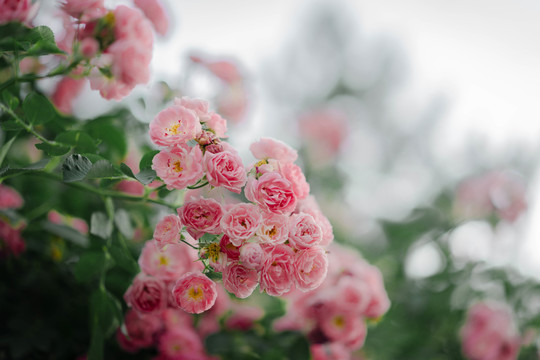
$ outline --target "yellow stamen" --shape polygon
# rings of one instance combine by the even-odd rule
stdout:
[[[181,164],[179,160],[173,163],[173,169],[175,172],[179,172],[183,171],[183,167],[182,169]]]
[[[203,292],[200,288],[196,287],[193,287],[188,290],[188,295],[191,299],[196,300],[200,300],[203,296]]]
[[[344,316],[339,315],[339,316],[334,317],[333,322],[335,326],[341,328],[345,325],[345,321],[343,317]]]
[[[165,266],[169,264],[168,258],[164,256],[160,256],[159,260],[159,264]]]

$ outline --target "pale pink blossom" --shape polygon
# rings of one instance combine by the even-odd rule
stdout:
[[[152,141],[157,145],[162,146],[172,146],[183,143],[195,138],[202,130],[197,114],[193,111],[187,108],[181,106],[173,105],[159,112],[155,118],[150,123],[149,133]]]
[[[146,242],[138,261],[142,271],[149,275],[168,280],[169,279],[175,279],[187,272],[193,270],[193,260],[188,252],[189,247],[183,244],[171,244],[160,250],[155,240],[151,240]]]
[[[23,206],[24,202],[23,198],[20,195],[16,190],[6,185],[0,184],[0,209],[17,209]]]
[[[206,276],[198,272],[189,272],[180,277],[173,288],[173,295],[177,305],[186,312],[199,314],[211,308],[215,303],[217,296],[216,284]]]
[[[245,189],[246,198],[251,201],[258,204],[262,208],[273,213],[283,214],[288,215],[295,209],[297,201],[296,195],[295,195],[290,182],[277,172],[270,172],[262,175],[258,180],[253,177],[249,177]]]
[[[180,232],[182,228],[182,223],[179,217],[175,215],[167,215],[158,222],[154,231],[154,239],[158,247],[161,248],[165,247],[168,244],[174,244],[180,242]]]
[[[371,298],[364,312],[364,315],[369,318],[378,318],[388,311],[390,305],[390,301],[386,292],[382,275],[380,271],[377,267],[367,264],[363,272],[363,279],[367,284],[371,294]]]
[[[216,113],[210,113],[205,122],[206,125],[215,133],[218,138],[224,138],[229,137],[226,135],[227,129],[227,121],[218,114]]]
[[[104,5],[104,0],[64,0],[64,2],[62,5],[62,10],[71,16],[75,18],[83,21],[87,21],[101,17],[105,15],[107,11]]]
[[[164,150],[154,156],[153,160],[152,167],[160,178],[164,181],[168,190],[177,189],[183,189],[188,186],[193,185],[203,176],[202,157],[202,152],[198,146],[190,148],[186,145],[182,146],[177,146],[170,149]]]
[[[249,268],[238,263],[230,263],[225,269],[223,273],[223,284],[225,289],[239,298],[246,298],[252,294],[258,283],[258,278],[257,271]]]
[[[151,313],[159,311],[165,308],[167,304],[167,296],[165,283],[161,279],[140,273],[134,278],[132,283],[125,293],[124,295],[124,299],[129,306],[138,311],[145,313]]]
[[[349,276],[345,276],[340,278],[335,289],[335,298],[340,299],[344,308],[354,309],[354,312],[360,314],[364,314],[371,300],[371,290],[366,282],[362,281],[355,277]]]
[[[124,335],[121,326],[117,331],[117,339],[121,347],[127,351],[134,352],[141,348],[145,348],[154,345],[154,337],[162,329],[162,322],[158,315],[154,314],[150,314],[140,313],[129,308],[124,317],[124,321],[126,332]]]
[[[50,210],[47,216],[49,221],[56,224],[62,225],[66,225],[73,228],[83,234],[87,234],[89,229],[88,230],[88,225],[85,220],[79,218],[63,215],[58,212],[54,210]]]
[[[177,209],[178,214],[187,228],[187,230],[193,237],[198,238],[204,234],[204,233],[217,234],[221,233],[220,221],[223,215],[223,209],[220,203],[213,199],[199,198],[186,201],[183,206]]]
[[[299,166],[293,163],[285,163],[280,165],[279,170],[283,177],[288,180],[292,184],[292,188],[298,200],[306,198],[309,194],[310,190],[310,186],[306,179],[304,174]]]
[[[161,35],[165,35],[169,28],[169,18],[163,5],[160,0],[133,0],[135,6],[142,10],[145,15],[151,22],[153,26],[157,33]]]
[[[320,286],[323,281],[325,280],[328,268],[328,260],[326,255],[324,249],[318,246],[315,246],[308,249],[297,251],[294,262],[294,273],[297,288],[302,291],[309,291],[315,289]]]
[[[168,359],[191,360],[200,359],[200,360],[204,359],[203,354],[204,353],[202,341],[195,331],[184,326],[183,328],[166,331],[161,337],[160,335],[158,347],[160,354],[164,355]]]
[[[245,184],[247,179],[246,172],[240,157],[236,152],[228,151],[223,151],[215,154],[208,151],[204,155],[203,161],[207,179],[210,185],[217,187],[223,187],[235,193],[240,193],[242,188]]]
[[[268,248],[266,258],[260,273],[260,290],[265,292],[273,296],[281,296],[291,291],[294,285],[293,263],[294,259],[294,252],[288,245],[276,245],[278,246]]]
[[[287,163],[292,163],[297,159],[298,155],[296,151],[292,148],[286,144],[281,141],[271,138],[261,138],[260,140],[251,144],[250,149],[251,152],[255,158],[260,160],[267,159],[274,159],[280,162]]]
[[[55,106],[63,113],[68,114],[72,114],[72,105],[76,97],[81,93],[86,82],[86,79],[83,78],[77,79],[69,77],[65,77],[57,83],[56,87],[51,99]]]
[[[296,210],[294,211],[297,213],[303,212],[309,214],[314,218],[316,223],[321,227],[322,233],[322,240],[320,244],[322,246],[327,246],[333,241],[334,237],[333,232],[333,228],[330,222],[326,216],[322,212],[314,196],[310,195],[305,198],[298,201]]]
[[[481,302],[475,304],[469,309],[466,322],[461,330],[462,344],[463,352],[468,358],[476,360],[513,360],[517,359],[521,342],[513,317],[509,309],[505,306],[501,304],[493,302]]]
[[[259,210],[255,205],[246,203],[239,203],[231,206],[229,210],[224,215],[221,220],[221,227],[224,233],[230,237],[230,241],[236,246],[240,246],[243,242],[253,236],[257,230],[261,222],[262,218]]]
[[[261,243],[274,245],[281,244],[288,240],[289,230],[287,225],[289,220],[287,216],[279,214],[275,214],[270,212],[264,212],[263,215],[261,224],[259,228],[256,232],[256,235],[260,238]]]
[[[298,249],[304,249],[319,245],[322,241],[322,230],[311,215],[304,213],[300,213],[291,215],[288,223],[289,233],[289,241],[292,247]]]
[[[266,254],[262,247],[257,243],[247,242],[249,243],[244,243],[240,249],[239,259],[242,264],[248,268],[258,270],[260,270],[264,262]]]
[[[23,22],[28,22],[33,16],[35,12],[35,5],[32,5],[32,0],[0,0],[0,24],[5,23],[12,21]]]
[[[198,98],[192,98],[186,96],[174,99],[174,104],[180,106],[184,107],[193,111],[197,114],[197,115],[203,122],[206,121],[210,113],[208,101]]]
[[[360,316],[350,316],[348,309],[344,309],[340,304],[337,303],[333,306],[328,308],[327,311],[323,312],[320,321],[321,331],[332,341],[336,341],[342,343],[353,350],[361,347],[367,334],[367,329],[364,319]]]

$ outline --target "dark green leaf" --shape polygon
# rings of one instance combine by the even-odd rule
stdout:
[[[53,33],[47,26],[39,26],[30,28],[18,22],[12,22],[0,25],[0,51],[18,51],[22,55],[28,55],[35,56],[49,54],[59,54],[63,53],[56,45]]]
[[[151,168],[154,156],[160,152],[159,150],[153,150],[144,154],[140,161],[139,166],[140,169],[142,170],[146,169]]]
[[[140,182],[145,185],[147,185],[156,179],[157,175],[155,171],[151,169],[144,169],[134,176]]]
[[[99,212],[93,212],[91,218],[90,233],[99,237],[103,239],[107,239],[111,236],[113,228],[112,227],[112,222],[108,218],[105,213]]]
[[[35,145],[35,147],[47,153],[48,155],[53,156],[60,156],[65,154],[70,151],[70,147],[60,144],[53,144],[53,145],[46,143],[39,143]]]
[[[107,178],[114,177],[122,176],[122,173],[117,169],[107,160],[103,159],[104,160],[99,160],[92,164],[90,171],[86,174],[86,178],[89,179]]]
[[[120,168],[121,171],[127,176],[135,179],[135,174],[134,176],[133,172],[129,166],[124,163],[121,163]]]
[[[62,166],[63,174],[63,181],[68,182],[78,181],[84,179],[92,167],[91,161],[86,157],[79,154],[73,154],[67,157]]]
[[[45,96],[34,92],[27,95],[22,104],[23,111],[27,120],[28,124],[43,124],[48,122],[54,119],[58,115],[54,107]]]
[[[139,267],[137,263],[129,253],[118,247],[113,247],[109,250],[116,264],[120,267],[125,270],[129,273],[134,276],[140,271]]]
[[[49,163],[49,159],[43,159],[37,162],[20,168],[11,168],[8,166],[1,168],[0,169],[0,176],[15,175],[21,174],[23,173],[42,170]]]
[[[67,131],[58,135],[55,140],[57,142],[68,145],[73,146],[78,153],[93,153],[97,152],[97,147],[93,139],[86,133],[82,131]]]
[[[127,150],[127,143],[125,134],[125,130],[113,124],[113,119],[106,117],[89,120],[84,127],[85,129],[92,137],[100,142],[100,148],[104,156],[113,161],[120,160],[125,157]]]
[[[42,222],[42,226],[45,230],[50,232],[66,240],[68,240],[78,245],[83,247],[87,247],[89,243],[88,238],[75,229],[65,225],[56,224],[46,221]]]
[[[79,260],[75,265],[74,270],[74,274],[76,279],[81,282],[87,282],[98,278],[105,269],[106,263],[106,258],[104,253],[100,251],[96,251],[92,252],[87,252],[82,255]]]
[[[8,105],[9,108],[13,110],[19,105],[19,99],[9,91],[5,90],[4,90],[2,94],[2,97],[5,104]]]
[[[20,130],[24,129],[24,126],[18,122],[12,119],[10,119],[8,120],[2,121],[0,124],[1,128],[6,131],[13,131]]]

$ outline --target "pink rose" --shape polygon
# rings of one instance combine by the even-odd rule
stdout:
[[[240,254],[239,259],[242,264],[248,268],[258,270],[260,270],[264,262],[266,254],[262,248],[258,243],[244,243],[240,249]]]
[[[311,195],[299,201],[297,207],[295,211],[297,213],[303,212],[312,215],[316,223],[321,227],[322,233],[322,240],[320,244],[322,246],[327,246],[332,242],[334,238],[332,225],[326,216],[322,212],[319,207],[314,197]]]
[[[321,243],[322,241],[322,230],[311,215],[304,213],[291,215],[288,226],[289,230],[289,240],[292,247],[298,249],[304,249],[312,247]]]
[[[260,273],[260,291],[266,291],[269,295],[276,296],[281,296],[291,291],[293,287],[294,273],[293,265],[294,259],[294,252],[288,245],[278,245],[274,247],[268,247],[266,258]]]
[[[184,143],[192,139],[196,138],[202,129],[199,119],[195,112],[187,108],[181,106],[173,105],[159,112],[155,118],[150,122],[149,129],[150,136],[153,143],[160,146],[174,146],[178,144]]]
[[[237,330],[246,331],[252,328],[256,320],[260,319],[264,314],[261,308],[254,306],[243,305],[239,305],[234,308],[233,306],[233,314],[229,317],[227,319],[224,326],[228,329],[232,329]]]
[[[200,119],[201,117],[201,121],[206,121],[209,113],[209,105],[208,101],[197,98],[184,97],[180,98],[174,98],[174,104],[177,105],[182,106],[195,112]]]
[[[299,166],[293,163],[287,163],[279,165],[279,170],[282,175],[286,179],[292,184],[292,188],[298,200],[299,199],[303,199],[309,195],[310,190],[310,186],[307,182],[304,174]]]
[[[134,0],[134,5],[141,9],[145,15],[151,22],[153,26],[157,33],[161,35],[165,35],[169,28],[169,18],[162,3],[158,0]]]
[[[289,162],[292,163],[297,159],[298,155],[296,151],[292,148],[286,144],[278,140],[270,138],[261,138],[260,140],[251,144],[250,150],[255,158],[260,160],[265,159],[274,159],[280,162],[287,163]]]
[[[117,339],[121,347],[127,351],[134,352],[140,348],[151,347],[154,343],[154,336],[161,330],[162,324],[161,320],[158,315],[140,313],[131,309],[126,312],[124,319],[126,334],[122,333],[122,328],[119,328],[117,332]]]
[[[81,19],[83,21],[87,21],[101,17],[105,15],[107,11],[105,8],[103,0],[65,0],[62,4],[62,10],[71,16],[77,19]]]
[[[176,283],[172,291],[177,305],[186,312],[199,314],[211,308],[215,303],[217,296],[216,284],[204,274],[196,272],[189,272],[180,277]]]
[[[257,230],[262,220],[261,215],[258,209],[255,205],[245,203],[241,203],[230,206],[232,207],[224,214],[221,220],[221,226],[225,234],[229,236],[231,241],[235,246],[239,246],[247,239],[253,236]]]
[[[154,231],[154,239],[158,247],[161,248],[165,247],[168,244],[174,244],[180,242],[180,232],[182,228],[182,224],[179,217],[175,215],[168,215],[161,219],[158,223]]]
[[[223,273],[223,284],[226,290],[232,293],[239,298],[246,298],[251,295],[258,283],[257,271],[246,267],[237,263],[230,263],[225,269]]]
[[[177,209],[178,214],[192,236],[198,238],[203,235],[203,233],[217,234],[221,233],[220,222],[223,215],[223,208],[216,200],[212,199],[199,198],[197,199],[186,201],[183,206]]]
[[[0,0],[0,24],[5,23],[12,21],[23,22],[28,22],[33,15],[36,9],[32,4],[31,0]]]
[[[322,313],[322,317],[320,320],[320,326],[325,336],[329,338],[330,341],[336,341],[341,343],[352,350],[358,349],[362,346],[367,334],[367,329],[364,319],[360,316],[350,316],[349,309],[346,309],[338,302]]]
[[[14,189],[6,185],[0,184],[0,209],[17,209],[23,206],[24,202],[22,198],[18,192]]]
[[[154,157],[152,167],[160,178],[167,184],[167,189],[182,189],[194,184],[203,176],[202,159],[202,152],[198,146],[191,148],[187,146],[177,146],[167,150],[163,150]]]
[[[145,313],[150,313],[158,311],[165,308],[167,304],[167,297],[165,284],[162,280],[141,273],[136,276],[124,295],[124,298],[127,304],[136,310]]]
[[[302,250],[296,253],[294,264],[294,272],[297,288],[302,291],[307,291],[312,290],[320,286],[324,280],[325,280],[328,268],[328,260],[326,255],[324,249],[318,246],[315,246],[308,249]]]
[[[219,187],[223,187],[235,193],[240,193],[242,188],[246,182],[246,172],[241,159],[236,152],[228,151],[223,151],[215,154],[207,151],[203,158],[206,175],[208,181],[212,186]]]
[[[384,287],[384,281],[381,273],[377,267],[367,264],[366,269],[363,275],[363,279],[370,289],[371,299],[364,313],[365,316],[369,318],[378,318],[388,311],[390,305],[390,301]]]
[[[218,114],[214,113],[210,113],[210,114],[206,121],[205,122],[208,127],[213,130],[218,138],[225,138],[228,136],[226,135],[227,129],[227,121]]]
[[[169,307],[162,311],[160,315],[166,329],[168,330],[172,330],[176,328],[183,328],[188,327],[188,328],[192,326],[192,320],[191,316],[182,310],[177,308]],[[170,294],[172,298],[172,286]],[[174,306],[174,303],[170,305]]]
[[[197,360],[205,359],[202,341],[195,331],[188,327],[183,327],[181,328],[167,331],[162,335],[160,337],[158,347],[160,354],[164,356],[166,359]]]
[[[232,243],[230,238],[226,235],[227,234],[223,235],[219,242],[220,252],[226,255],[227,260],[235,260],[235,261],[239,260],[240,255],[240,251],[239,246],[237,246],[233,243]]]
[[[248,179],[245,191],[246,198],[251,201],[258,204],[262,208],[271,212],[275,213],[288,215],[295,209],[297,201],[296,196],[293,191],[291,183],[276,172],[268,172],[270,173],[265,173],[258,179],[251,177]]]
[[[144,273],[167,280],[175,279],[193,268],[193,260],[188,252],[189,250],[187,245],[183,244],[171,244],[161,250],[159,248],[155,240],[147,241],[142,251],[138,261],[141,268]]]
[[[260,240],[264,244],[269,244],[274,245],[281,244],[288,240],[289,230],[287,225],[289,220],[287,216],[279,214],[275,214],[270,212],[265,212],[263,215],[262,222],[259,228],[256,233]]]
[[[355,277],[349,276],[345,276],[340,278],[336,288],[335,289],[335,298],[342,302],[345,308],[353,309],[356,314],[363,315],[365,312],[371,300],[371,290],[367,284]]]
[[[72,114],[72,104],[75,99],[81,92],[86,82],[86,79],[76,79],[68,77],[65,77],[57,83],[56,88],[53,94],[51,99],[55,106],[63,113],[68,114]]]

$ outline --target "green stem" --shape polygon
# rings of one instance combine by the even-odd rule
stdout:
[[[10,115],[19,125],[23,126],[25,130],[29,132],[35,136],[44,143],[45,143],[51,146],[61,146],[63,145],[54,141],[51,141],[45,138],[35,131],[31,125],[29,125],[25,122],[19,117],[8,107],[4,104],[0,102],[0,108]]]

